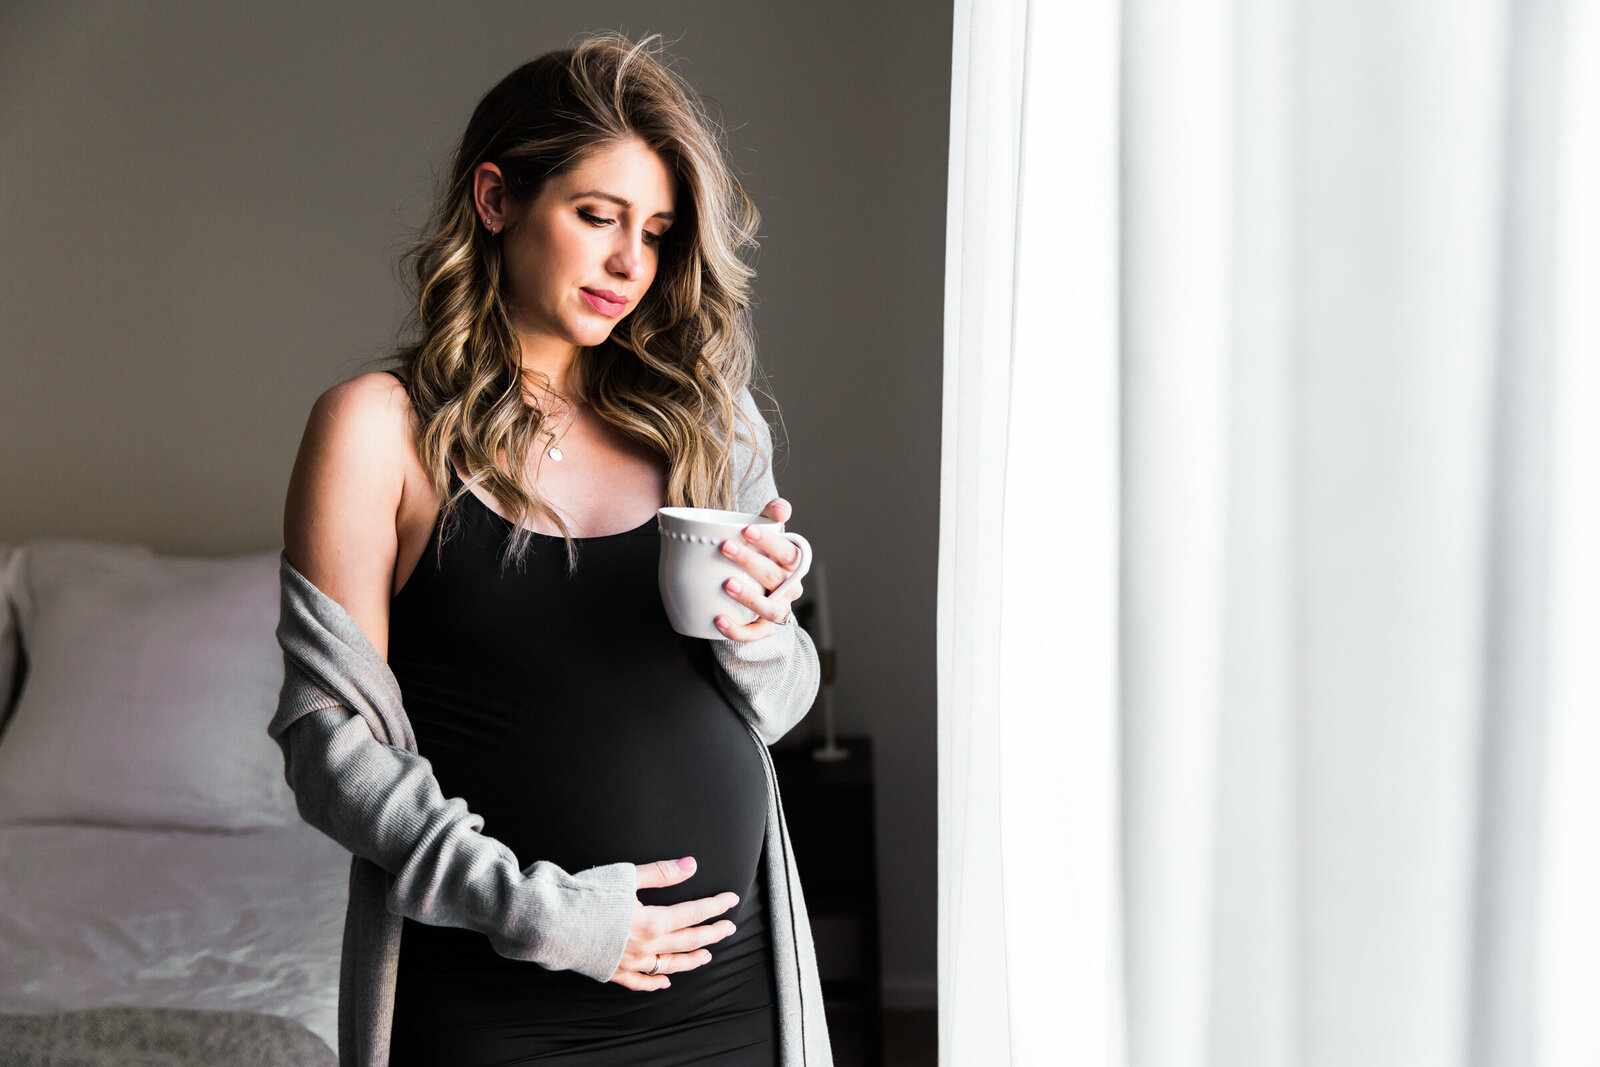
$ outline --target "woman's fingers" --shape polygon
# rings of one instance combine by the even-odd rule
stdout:
[[[787,579],[800,557],[799,548],[787,539],[770,534],[759,536],[755,544],[740,544],[738,539],[727,539],[722,546],[724,557],[739,563],[749,575],[748,579],[730,578],[724,581],[723,588],[735,600],[756,613],[758,618],[742,625],[750,626],[764,619],[775,624],[786,618],[793,602],[803,593],[803,585],[796,581],[780,597],[769,594]],[[768,546],[761,542],[781,542],[789,551],[790,558],[782,565],[766,553]]]
[[[657,888],[676,884],[686,880],[693,875],[696,869],[696,862],[693,857],[684,857],[676,860],[659,860],[651,863],[636,865],[637,881],[638,888]]]
[[[741,531],[741,537],[727,539],[722,546],[725,554],[739,562],[768,589],[775,588],[798,564],[801,554],[799,547],[792,541],[766,528],[761,524],[750,524]],[[760,513],[761,517],[782,523],[792,518],[792,507],[783,498],[776,498]]]
[[[713,955],[706,947],[732,935],[737,927],[730,921],[725,920],[708,926],[697,926],[656,938],[648,947],[648,951],[625,953],[618,970],[609,980],[640,991],[667,988],[670,984],[664,976],[697,968],[711,962]]]
[[[707,946],[722,940],[734,933],[737,926],[730,920],[723,920],[713,924],[693,927],[675,932],[658,939],[650,948],[651,953],[661,953],[664,961],[668,958],[668,953],[698,955]]]
[[[767,553],[768,547],[767,542],[781,542],[793,550],[798,561],[798,549],[790,540],[767,533],[755,541],[743,541],[739,538],[728,538],[722,542],[721,550],[724,557],[739,564],[749,576],[752,581],[741,583],[747,586],[756,585],[755,593],[763,593],[767,590],[776,588],[788,575],[789,571]]]
[[[705,947],[731,936],[737,927],[728,919],[717,923],[678,930],[657,938],[638,956],[636,970],[642,972],[650,971],[659,957],[659,973],[674,973],[695,968],[711,961],[712,953]]]
[[[802,555],[800,547],[791,539],[757,524],[752,524],[741,531],[743,537],[750,544],[760,549],[762,553],[776,562],[782,569],[785,576],[799,565]]]
[[[750,584],[733,580],[724,583],[724,588],[733,599],[756,614],[757,618],[748,622],[752,623],[767,620],[775,624],[782,622],[791,610],[791,605],[804,589],[799,582],[780,593],[766,594],[761,589],[752,589]],[[744,618],[738,617],[736,621],[744,623]]]
[[[743,586],[736,590],[725,585],[729,595],[757,615],[747,623],[727,614],[716,616],[715,623],[723,633],[731,639],[746,642],[768,636],[787,619],[792,609],[792,604],[803,592],[802,584],[798,581],[780,595],[762,596],[750,592]]]
[[[804,591],[797,581],[780,598],[768,594],[784,582],[799,563],[801,551],[793,541],[756,523],[742,529],[740,537],[724,539],[721,548],[724,556],[740,564],[749,578],[730,578],[723,583],[724,591],[738,603],[755,613],[756,617],[748,622],[730,615],[718,616],[714,623],[730,639],[747,642],[767,636],[790,615],[792,604]],[[786,500],[777,497],[761,513],[762,517],[785,523],[792,516],[792,509]]]
[[[711,961],[713,955],[707,950],[703,948],[687,953],[668,953],[664,952],[646,957],[641,963],[641,973],[649,971],[658,954],[661,967],[657,974],[672,974],[695,969]]]
[[[793,604],[804,592],[803,584],[799,580],[779,594],[763,595],[762,591],[731,579],[723,584],[728,595],[755,614],[756,618],[746,622],[731,615],[718,615],[715,621],[723,633],[736,640],[749,641],[766,636],[787,619]]]
[[[711,897],[701,898],[672,905],[658,906],[647,909],[652,911],[653,924],[658,937],[696,926],[729,910],[740,902],[736,893],[724,892]]]
[[[630,936],[618,968],[609,980],[639,991],[669,987],[665,975],[701,966],[710,961],[711,953],[703,947],[731,935],[735,928],[732,922],[726,920],[709,925],[701,925],[737,905],[739,898],[734,892],[723,893],[667,906],[651,906],[637,903]],[[639,885],[645,887],[680,882],[691,873],[681,861],[667,860],[637,866]],[[692,858],[685,857],[692,867]]]
[[[623,966],[611,977],[610,981],[636,991],[647,991],[668,988],[671,981],[664,975],[646,975]]]
[[[777,627],[776,623],[765,618],[759,618],[748,623],[741,623],[726,615],[718,615],[714,622],[725,636],[732,640],[743,642],[750,642],[770,635]]]

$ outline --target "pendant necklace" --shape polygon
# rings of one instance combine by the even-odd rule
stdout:
[[[576,416],[576,409],[574,409],[573,417],[562,431],[560,437],[551,434],[552,442],[546,453],[553,461],[560,462],[563,458],[563,452],[560,446],[560,442],[570,430]]]

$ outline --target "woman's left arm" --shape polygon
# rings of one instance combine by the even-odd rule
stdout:
[[[812,639],[794,619],[790,605],[803,583],[797,583],[778,598],[765,595],[777,587],[797,563],[798,549],[786,538],[761,537],[756,530],[724,543],[724,552],[743,566],[750,579],[729,595],[761,616],[746,625],[729,616],[721,629],[729,639],[711,642],[723,690],[765,744],[772,745],[804,717],[814,703],[820,682],[820,662]],[[771,437],[764,419],[747,389],[740,392],[738,400],[755,425],[759,456],[737,447],[735,454],[735,472],[744,479],[735,503],[736,509],[786,522],[793,512],[787,502],[778,497],[771,469]]]

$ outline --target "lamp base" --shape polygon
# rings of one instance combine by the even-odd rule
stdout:
[[[849,758],[850,754],[848,749],[838,746],[831,737],[824,745],[813,749],[811,754],[813,759],[819,762],[838,762]]]

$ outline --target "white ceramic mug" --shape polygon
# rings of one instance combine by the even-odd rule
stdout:
[[[801,554],[795,570],[770,596],[800,580],[809,570],[813,550],[803,536],[784,531],[782,523],[757,515],[712,509],[685,507],[667,507],[657,510],[661,544],[658,573],[660,594],[673,630],[686,636],[709,639],[728,639],[715,623],[716,616],[723,615],[743,624],[760,617],[725,591],[722,584],[731,576],[747,588],[760,585],[739,563],[721,552],[722,541],[732,538],[747,545],[741,531],[747,526],[759,526],[765,535],[786,538],[798,547]],[[747,551],[762,551],[750,544]]]

